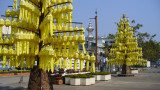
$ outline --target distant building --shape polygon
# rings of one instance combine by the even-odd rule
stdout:
[[[160,65],[160,58],[156,63]]]
[[[86,37],[86,39],[85,46],[87,50],[96,50],[96,39],[93,35],[94,34],[92,34],[94,29],[93,28],[92,23],[90,22],[87,28],[88,34]],[[111,45],[116,42],[115,41],[114,39],[108,39],[105,37],[98,37],[98,41],[97,42],[98,42],[97,47],[98,59],[99,61],[100,54],[105,54],[105,51],[103,50],[104,44],[106,44],[110,46]]]

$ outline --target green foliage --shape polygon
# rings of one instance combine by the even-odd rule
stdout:
[[[3,74],[10,73],[6,70],[2,71],[4,70],[0,70],[0,74]]]
[[[148,33],[147,32],[143,33],[136,31],[139,29],[141,29],[139,28],[144,26],[141,24],[137,24],[136,26],[132,26],[134,31],[135,36],[137,37],[138,45],[140,47],[142,47],[143,57],[144,58],[152,62],[155,62],[160,59],[160,51],[159,53],[160,49],[160,42],[158,42],[152,39],[156,36],[156,34],[152,35],[151,35]],[[134,19],[133,21],[132,19],[133,22],[131,23],[135,23]]]
[[[64,77],[76,78],[90,78],[94,76],[90,74],[76,74],[74,75],[67,75]]]
[[[63,67],[61,70],[59,67],[59,71],[64,71]]]
[[[4,70],[0,70],[0,74],[13,73],[21,73],[21,70],[10,71],[10,72],[6,70],[2,71]],[[22,70],[22,73],[30,72],[30,70]]]
[[[105,43],[102,45],[105,47],[101,48],[105,51],[105,54],[108,58],[109,50],[109,45]]]
[[[142,43],[143,53],[143,57],[152,62],[155,62],[160,59],[160,42],[157,42],[153,40],[150,40]]]
[[[89,73],[92,75],[109,75],[111,73],[107,72],[97,72],[93,73]]]
[[[10,71],[10,73],[21,73],[21,70],[16,70],[14,71]],[[29,70],[22,70],[22,73],[29,72],[31,71]]]
[[[115,35],[113,34],[108,34],[107,39],[115,39]]]
[[[132,70],[139,70],[137,69],[129,69]]]
[[[144,26],[141,24],[137,24],[136,26],[132,26],[133,30],[133,32],[134,34],[138,32],[137,30],[139,30],[141,26],[142,27]],[[135,23],[134,19],[133,21],[132,19],[132,23]]]
[[[62,75],[61,74],[58,74],[54,75],[54,77],[62,77]]]
[[[69,77],[73,75],[65,75],[65,77]]]

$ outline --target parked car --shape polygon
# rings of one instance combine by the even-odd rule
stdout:
[[[3,69],[3,65],[4,64],[0,63],[0,70],[6,70],[10,71],[11,69],[7,64]]]

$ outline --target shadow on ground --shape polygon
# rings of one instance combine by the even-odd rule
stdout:
[[[0,90],[27,90],[27,88],[19,87],[15,88],[7,86],[0,86]]]
[[[111,74],[112,77],[120,77],[116,74]]]

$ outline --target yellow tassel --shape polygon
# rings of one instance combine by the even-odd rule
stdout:
[[[3,56],[3,69],[6,65],[6,56]]]
[[[26,47],[27,51],[26,52],[28,56],[29,53],[29,41],[26,42]]]
[[[60,69],[62,69],[61,57],[60,59],[59,57]]]
[[[28,19],[28,11],[25,7],[25,11],[24,14],[25,12],[24,17],[24,21],[26,21],[27,23]]]
[[[59,65],[59,60],[55,60],[57,61],[54,63],[56,63],[56,67],[60,66]]]
[[[50,65],[51,63],[51,72],[54,72],[54,61],[52,57],[51,61]]]
[[[69,69],[72,69],[72,58],[70,58],[69,61]]]
[[[21,56],[20,59],[21,63],[20,61],[20,68],[23,68],[24,66],[24,56]]]
[[[8,66],[12,67],[13,65],[13,56],[10,56],[10,65]]]
[[[51,4],[53,5],[56,4],[56,0],[51,0]]]
[[[14,0],[14,5],[13,6],[16,10],[17,8],[17,0]]]
[[[19,65],[18,60],[18,56],[16,56],[15,59],[15,67],[18,67]]]
[[[49,25],[50,24],[49,28],[50,26],[49,31],[50,29],[50,34],[52,37],[53,33],[53,22],[52,24],[53,20],[52,19],[54,18],[52,18],[50,21]]]
[[[21,40],[19,43],[19,53],[21,56],[23,49],[22,48],[23,42]]]
[[[86,50],[84,44],[86,43],[82,43],[83,49],[84,54],[86,54]]]

